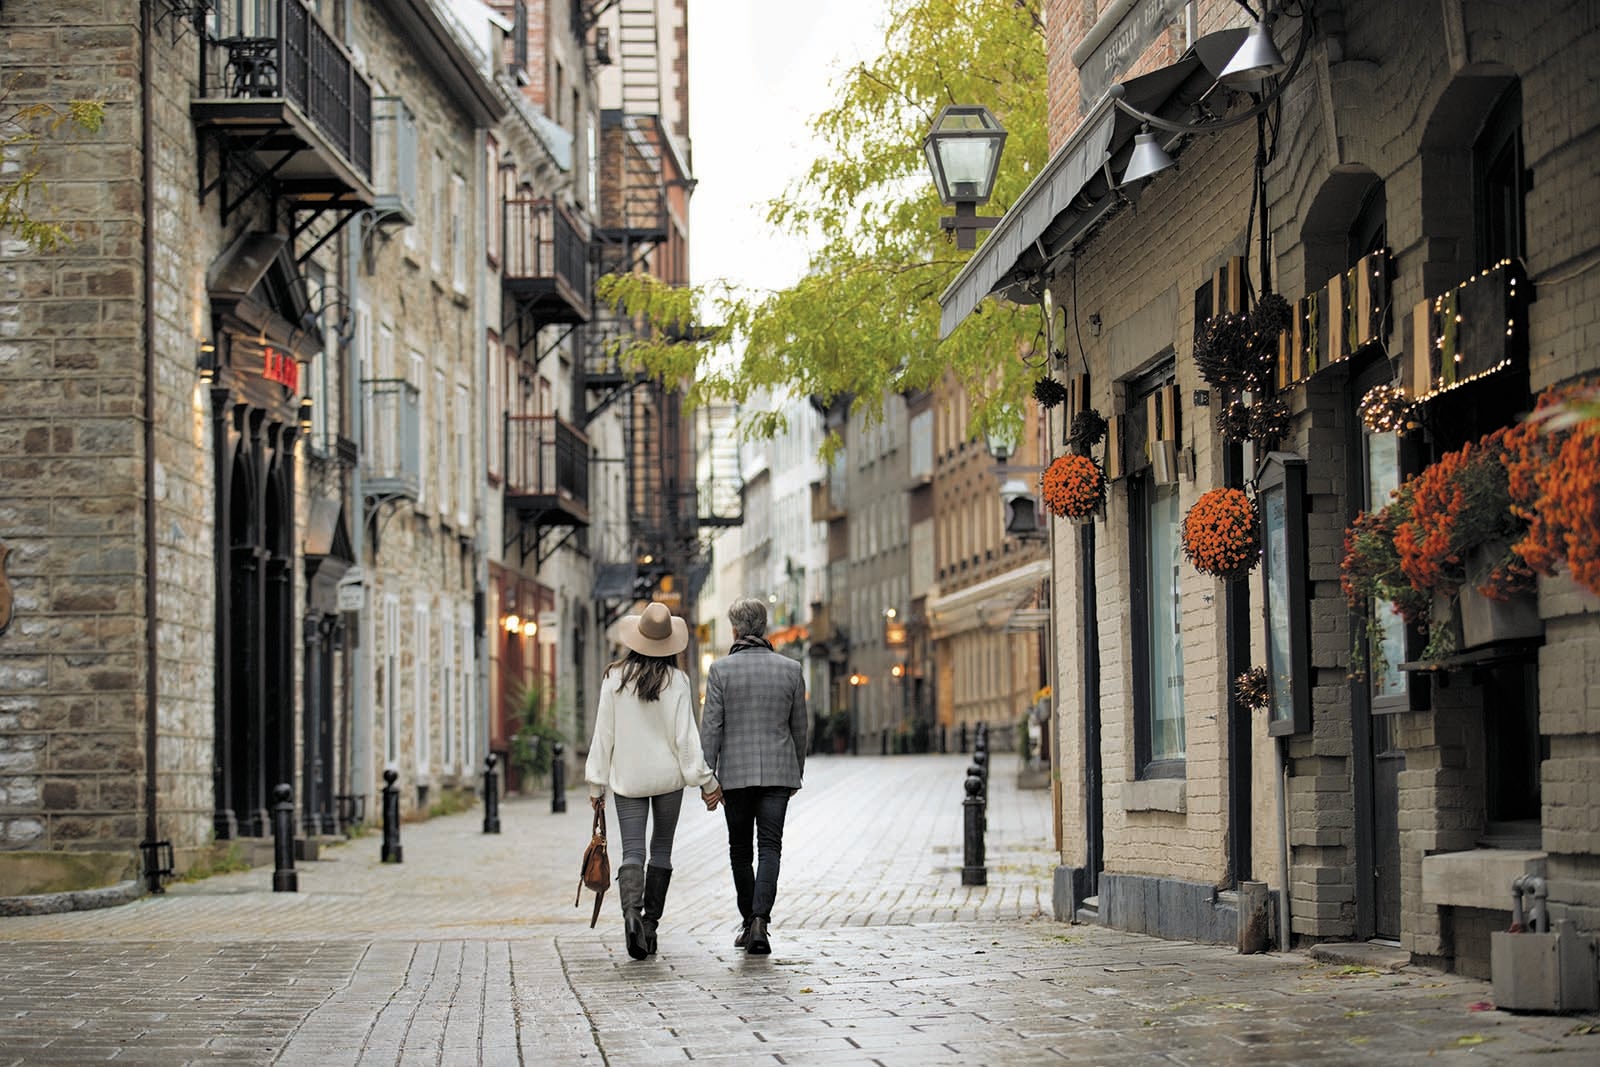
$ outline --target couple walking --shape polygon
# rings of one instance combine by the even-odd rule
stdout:
[[[768,929],[778,881],[783,828],[789,799],[801,786],[809,720],[800,664],[776,652],[765,638],[767,619],[764,602],[744,597],[730,606],[729,619],[735,638],[729,655],[710,665],[701,726],[696,728],[689,679],[675,663],[688,644],[687,624],[658,601],[618,624],[626,656],[608,666],[601,683],[595,728],[585,768],[593,808],[603,811],[606,789],[613,794],[623,851],[616,878],[630,957],[641,960],[656,952],[657,931],[672,873],[671,848],[685,787],[698,786],[708,811],[723,808],[733,880],[742,927],[733,944],[757,956],[771,953]],[[646,827],[651,820],[647,860]]]

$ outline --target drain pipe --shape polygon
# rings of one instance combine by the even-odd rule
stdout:
[[[143,349],[144,363],[143,424],[144,524],[145,704],[145,843],[152,847],[140,849],[148,891],[161,893],[161,864],[154,859],[159,835],[158,811],[157,742],[159,686],[158,640],[156,462],[156,395],[159,381],[155,348],[155,240],[152,232],[156,216],[154,148],[155,134],[152,104],[154,93],[152,72],[154,59],[152,0],[143,0],[141,6],[141,82],[140,89],[143,202]]]
[[[1276,786],[1279,828],[1279,855],[1282,880],[1279,911],[1280,929],[1280,952],[1289,952],[1291,944],[1291,911],[1292,879],[1290,865],[1289,825],[1287,804],[1289,768],[1287,738],[1280,738],[1277,743],[1278,769]]]

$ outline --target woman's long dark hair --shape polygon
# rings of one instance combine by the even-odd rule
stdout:
[[[620,689],[625,690],[631,685],[640,699],[646,701],[658,700],[675,666],[676,656],[656,657],[629,650],[624,657],[609,664],[604,673],[608,675],[614,668],[621,671]]]

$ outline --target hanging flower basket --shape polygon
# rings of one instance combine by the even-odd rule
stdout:
[[[1247,576],[1260,560],[1260,533],[1258,516],[1253,500],[1239,488],[1220,488],[1206,491],[1186,514],[1182,524],[1183,551],[1197,571],[1233,581]]]
[[[1055,516],[1084,521],[1093,517],[1104,502],[1106,489],[1105,473],[1092,458],[1077,454],[1065,454],[1053,460],[1041,477],[1041,487],[1044,506]]]

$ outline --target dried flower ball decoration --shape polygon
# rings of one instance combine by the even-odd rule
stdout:
[[[1247,576],[1260,560],[1259,519],[1253,500],[1242,490],[1235,488],[1215,488],[1203,494],[1185,516],[1181,530],[1185,555],[1199,572],[1232,581]]]
[[[1041,493],[1046,509],[1056,516],[1079,520],[1091,518],[1105,501],[1106,482],[1103,470],[1091,457],[1069,452],[1055,458],[1041,475]]]
[[[1291,428],[1292,417],[1290,408],[1286,400],[1278,397],[1258,402],[1250,408],[1248,433],[1251,439],[1258,441],[1276,441],[1286,436]]]
[[[1250,314],[1250,326],[1258,348],[1276,348],[1275,342],[1291,324],[1293,314],[1291,305],[1282,295],[1270,292],[1263,295]]]
[[[1261,666],[1256,666],[1238,675],[1234,682],[1236,698],[1240,706],[1250,709],[1261,709],[1269,706],[1271,697],[1270,681],[1267,670]]]
[[[1226,441],[1241,442],[1251,439],[1251,410],[1249,406],[1240,401],[1233,401],[1223,407],[1216,420],[1218,431]]]
[[[1410,428],[1413,402],[1404,389],[1396,385],[1386,383],[1375,386],[1364,395],[1358,406],[1358,412],[1364,426],[1373,433],[1394,433]]]
[[[1194,348],[1194,361],[1202,377],[1211,387],[1223,390],[1248,389],[1253,383],[1249,372],[1250,328],[1248,317],[1242,314],[1222,313],[1208,318],[1196,337]]]
[[[1036,401],[1045,409],[1051,409],[1065,402],[1068,397],[1068,391],[1065,385],[1050,376],[1046,376],[1036,381],[1033,388],[1033,395]]]
[[[1068,433],[1068,440],[1076,452],[1086,454],[1089,449],[1099,444],[1105,439],[1108,427],[1106,419],[1095,409],[1087,408],[1076,415],[1071,422]]]

